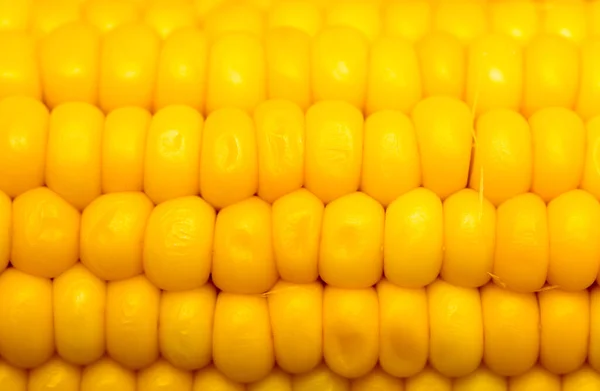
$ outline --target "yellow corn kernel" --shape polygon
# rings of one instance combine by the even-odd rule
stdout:
[[[453,383],[453,391],[507,391],[507,379],[482,366],[473,372],[460,378],[455,379]]]
[[[452,284],[467,287],[481,287],[489,281],[493,266],[496,234],[496,211],[494,207],[488,200],[472,189],[466,189],[456,192],[444,201],[444,254],[441,271],[442,278]]]
[[[379,352],[379,333],[380,327],[378,297],[374,288],[356,289],[346,289],[336,288],[329,285],[324,288],[323,301],[323,354],[325,362],[332,371],[346,378],[357,378],[365,375],[374,368],[377,363]]]
[[[389,205],[386,212],[383,253],[385,276],[393,283],[403,287],[418,288],[426,286],[437,278],[442,266],[444,233],[443,226],[443,206],[436,194],[426,188],[417,188],[399,197]]]
[[[385,37],[376,41],[371,48],[368,75],[368,83],[366,95],[366,112],[370,114],[381,110],[390,109],[402,111],[408,113],[422,96],[421,72],[416,51],[412,45],[400,38]]]
[[[475,370],[479,366],[483,356],[484,338],[481,301],[479,291],[475,289],[454,286],[442,280],[438,280],[427,287],[430,324],[430,343],[429,360],[432,366],[446,376],[453,377],[464,376]]]
[[[0,360],[0,388],[4,391],[26,391],[27,387],[28,377],[28,371],[12,366],[4,361]]]
[[[45,187],[41,187],[23,193],[14,200],[12,212],[12,244],[10,261],[14,267],[32,275],[50,278],[57,277],[77,262],[79,255],[79,241],[80,221],[81,217],[78,211],[55,193]]]
[[[412,115],[419,147],[422,172],[422,182],[425,187],[435,192],[440,198],[444,199],[453,193],[466,187],[468,180],[469,169],[473,139],[473,124],[471,112],[465,103],[455,99],[446,97],[432,97],[421,101],[415,106]]]
[[[200,197],[182,197],[167,201],[159,205],[152,211],[146,226],[144,240],[143,261],[144,271],[149,280],[162,290],[184,290],[197,288],[205,284],[209,277],[212,260],[214,229],[216,214],[214,209]]]
[[[8,265],[11,254],[13,221],[12,203],[9,197],[4,192],[0,191],[0,274],[5,270]]]
[[[80,368],[57,357],[54,357],[40,366],[31,370],[29,374],[28,387],[28,391],[52,391],[56,390],[67,391],[80,391],[81,372]]]
[[[25,32],[4,32],[0,31],[0,52],[4,54],[0,58],[0,100],[10,96],[25,96],[40,100],[42,96],[42,91],[35,42],[31,36]]]
[[[160,297],[160,290],[153,285],[143,276],[137,276],[132,278],[108,283],[106,301],[106,345],[108,354],[119,363],[127,368],[135,370],[147,367],[158,359],[158,328]]]
[[[307,109],[311,102],[311,92],[310,75],[311,41],[309,35],[294,28],[282,27],[270,31],[267,35],[265,45],[267,73],[267,94],[270,99],[283,99],[288,100],[298,105],[303,109]]]
[[[312,37],[316,36],[322,29],[324,22],[324,16],[321,10],[314,2],[306,1],[299,1],[292,0],[277,2],[269,9],[267,20],[268,29],[289,28],[301,31]]]
[[[51,189],[81,211],[101,193],[101,144],[104,121],[104,116],[98,108],[87,103],[71,102],[62,105],[54,109],[50,116],[47,146],[46,167],[46,184]]]
[[[596,198],[600,198],[600,116],[587,122],[586,127],[586,148],[584,168],[580,187],[590,193]]]
[[[32,0],[17,1],[17,2],[9,0],[0,2],[0,31],[4,30],[9,31],[24,31],[28,29],[30,20],[32,6],[34,5]]]
[[[256,135],[252,118],[240,109],[221,109],[209,115],[205,122],[200,157],[200,177],[199,182],[201,195],[209,203],[219,209],[241,201],[255,194],[258,187],[258,161]]]
[[[535,0],[527,0],[523,1],[507,1],[489,2],[490,28],[493,33],[499,33],[507,35],[516,40],[519,44],[524,45],[528,44],[533,37],[537,35],[540,28],[540,15],[537,9],[537,5]]]
[[[69,23],[75,22],[79,20],[81,16],[80,10],[81,6],[80,2],[75,0],[35,0],[35,5],[32,9],[31,22],[31,33],[36,38],[42,38],[58,28]]]
[[[105,357],[85,367],[82,372],[81,385],[80,391],[136,391],[136,377],[134,372],[127,369],[122,366],[108,357]]]
[[[323,333],[323,288],[320,282],[305,284],[294,284],[283,281],[279,281],[272,289],[267,296],[272,330],[275,356],[278,366],[288,373],[294,374],[305,373],[313,369],[321,362],[323,349],[322,337]]]
[[[263,44],[259,39],[249,34],[232,33],[222,36],[213,43],[210,49],[208,66],[206,108],[208,113],[228,107],[235,107],[251,112],[260,103],[266,99],[266,62]]]
[[[469,187],[481,193],[496,207],[512,197],[528,192],[531,186],[533,171],[533,162],[531,133],[527,121],[517,112],[504,109],[496,109],[483,114],[477,121],[474,139],[473,160],[470,178]]]
[[[219,289],[228,292],[244,294],[255,294],[267,292],[277,282],[278,274],[272,247],[272,216],[271,205],[257,197],[252,197],[222,209],[217,216],[214,234],[214,242],[212,272],[212,280]]]
[[[100,61],[100,75],[99,98],[100,106],[104,111],[108,112],[120,107],[129,106],[137,106],[147,109],[151,108],[155,86],[157,67],[159,56],[160,42],[159,38],[149,26],[135,23],[118,27],[109,32],[103,37]]]
[[[600,66],[600,38],[585,40],[580,49],[580,71],[579,90],[576,104],[575,106],[577,112],[585,121],[600,114],[600,106],[598,102],[600,99],[600,79],[597,70]]]
[[[264,17],[260,10],[247,4],[236,4],[234,1],[228,4],[224,1],[224,5],[215,7],[207,16],[204,20],[204,28],[210,40],[215,41],[222,37],[232,33],[238,33],[249,34],[256,38],[262,37],[265,26],[265,22]]]
[[[476,38],[484,34],[488,28],[488,24],[485,5],[480,2],[472,1],[451,0],[442,2],[438,5],[434,16],[433,23],[434,29],[440,31],[452,34],[465,44],[469,44]]]
[[[600,388],[600,374],[585,364],[584,366],[578,369],[574,372],[572,372],[563,376],[562,385],[562,391],[592,391]]]
[[[538,110],[548,107],[561,107],[570,108],[574,106],[579,88],[580,68],[580,57],[578,47],[572,42],[563,37],[550,35],[539,35],[529,44],[525,51],[524,91],[523,104],[523,112],[529,117]]]
[[[379,37],[382,31],[382,23],[379,4],[375,1],[344,1],[340,2],[335,2],[326,10],[325,21],[326,26],[339,27],[349,27],[354,28],[363,34],[369,41],[373,41]]]
[[[537,361],[540,345],[539,329],[540,325],[540,317],[537,299],[534,293],[517,293],[490,283],[481,289],[482,312],[484,329],[484,360],[487,366],[495,373],[502,376],[510,376],[521,375],[534,366]]]
[[[539,111],[530,118],[533,149],[533,171],[532,192],[541,196],[547,203],[561,194],[577,188],[583,175],[585,159],[586,144],[586,132],[582,120],[572,111],[562,108],[555,108],[549,107]]]
[[[178,368],[189,370],[199,369],[209,364],[211,360],[214,311],[217,295],[213,284],[206,284],[200,288],[178,292],[163,292],[161,297],[158,336],[161,355],[172,364]]]
[[[600,235],[600,203],[590,194],[582,190],[572,190],[559,196],[548,204],[548,223],[550,255],[548,273],[548,283],[566,290],[578,290],[585,289],[592,285],[598,275],[600,263],[600,244],[597,239]]]
[[[422,289],[401,288],[384,279],[376,285],[379,303],[379,362],[384,371],[392,376],[401,377],[413,376],[419,373],[426,366],[429,350],[429,318],[426,291]],[[402,318],[402,322],[397,321]]]
[[[394,377],[384,371],[381,368],[377,367],[376,368],[363,377],[352,380],[351,391],[377,391],[381,390],[394,391],[403,391],[404,389],[402,380]]]
[[[427,0],[419,0],[421,1],[393,2],[388,3],[383,12],[383,18],[384,30],[388,36],[399,37],[404,39],[412,43],[419,41],[425,34],[431,30],[432,18],[432,4]]]
[[[297,375],[292,378],[292,391],[312,391],[316,390],[339,391],[351,391],[350,381],[347,379],[338,375],[329,369],[324,363],[312,370],[312,371]]]
[[[359,188],[363,153],[363,117],[360,111],[346,102],[340,101],[324,101],[315,104],[308,109],[306,116],[305,187],[326,203],[345,195],[356,191]]]
[[[176,367],[163,359],[159,359],[149,366],[139,371],[137,378],[137,391],[162,391],[167,390],[188,391],[192,391],[193,377],[192,373]]]
[[[211,365],[202,369],[195,374],[194,378],[193,391],[203,391],[207,390],[216,391],[245,391],[246,389],[244,385],[230,379],[217,370],[214,366]]]
[[[52,355],[54,351],[53,310],[52,303],[52,284],[50,280],[26,274],[12,267],[0,274],[0,302],[0,353],[9,364],[22,368],[29,369],[38,367],[48,360]]]
[[[374,114],[368,117],[365,122],[362,169],[360,189],[386,207],[401,195],[418,187],[421,182],[421,169],[418,145],[413,125],[409,118],[401,112],[384,110]]]
[[[323,220],[319,259],[319,272],[322,279],[328,284],[336,287],[347,288],[366,288],[372,286],[381,278],[383,266],[383,241],[385,218],[384,208],[372,198],[361,192],[356,192],[344,196],[332,202],[325,208]]]
[[[139,22],[140,16],[139,7],[131,2],[116,0],[87,0],[83,5],[82,12],[85,22],[98,29],[100,33],[104,34],[124,24]]]
[[[312,44],[311,71],[311,80],[313,96],[313,101],[334,100],[342,100],[362,109],[365,101],[367,86],[369,54],[369,47],[367,39],[358,31],[349,27],[326,27],[316,36]]]
[[[589,364],[594,370],[599,371],[600,369],[600,295],[600,286],[594,285],[590,290],[590,327],[587,360]]]
[[[586,1],[578,0],[546,0],[541,5],[542,8],[543,32],[549,34],[555,34],[566,38],[578,43],[582,41],[587,35]]]
[[[261,103],[254,112],[254,119],[256,130],[258,165],[258,196],[271,203],[285,195],[301,188],[304,180],[305,119],[301,108],[291,102],[282,100],[272,100]]]
[[[406,379],[405,387],[405,391],[452,391],[452,383],[451,379],[441,375],[441,374],[431,368],[427,367],[415,375]]]
[[[467,64],[466,55],[466,51],[458,39],[446,33],[438,33],[430,33],[422,39],[416,47],[421,69],[422,91],[424,97],[437,96],[447,96],[462,99],[464,94],[464,89],[467,75],[466,70]]]
[[[81,250],[80,258],[83,264],[98,277],[105,280],[118,280],[132,277],[142,273],[143,269],[143,240],[147,222],[154,206],[144,193],[134,192],[127,193],[115,193],[99,196],[83,212],[81,220],[81,238],[80,242]]]
[[[56,349],[61,358],[78,365],[89,365],[102,357],[105,349],[105,320],[106,298],[106,284],[81,264],[77,264],[53,280],[53,302],[55,337]]]
[[[265,377],[272,369],[275,361],[273,347],[272,333],[269,316],[267,298],[256,295],[244,295],[222,292],[217,299],[215,311],[213,338],[213,361],[216,367],[232,380],[239,382],[255,382]]]
[[[285,195],[277,200],[272,204],[273,244],[273,249],[279,273],[282,279],[296,283],[309,283],[318,279],[318,262],[324,204],[315,195],[305,189],[300,189]]]
[[[161,0],[154,0],[145,10],[143,19],[146,24],[152,27],[161,38],[165,39],[178,30],[184,28],[195,27],[197,21],[193,6],[191,2],[185,1]]]
[[[292,384],[290,375],[284,372],[277,368],[275,368],[265,378],[257,382],[253,383],[247,385],[247,391],[292,391]]]
[[[569,292],[558,289],[551,289],[539,293],[538,297],[540,313],[541,328],[540,339],[541,337],[540,360],[541,364],[549,371],[558,375],[566,374],[576,370],[584,363],[588,352],[588,337],[590,333],[590,300],[588,291]]]
[[[198,111],[186,106],[174,105],[163,108],[153,116],[147,136],[144,169],[144,191],[152,201],[156,204],[178,197],[197,195],[199,186],[200,154],[202,137],[203,117]]]
[[[102,193],[108,193],[135,191],[142,191],[147,132],[151,121],[151,114],[146,110],[135,107],[127,107],[114,110],[106,116],[102,138],[102,153],[101,158],[102,166],[101,173]]]
[[[560,377],[545,370],[542,366],[536,365],[533,368],[521,375],[509,378],[509,384],[508,391],[561,391],[561,381]]]
[[[42,39],[40,49],[40,63],[41,77],[45,103],[51,108],[70,101],[83,102],[93,104],[97,104],[100,39],[94,28],[82,23],[71,23],[58,28]]]
[[[46,155],[46,149],[48,133],[49,113],[44,104],[32,98],[16,96],[0,100],[0,127],[2,131],[0,135],[0,190],[13,198],[27,191],[43,185],[45,173]]]
[[[198,111],[204,111],[205,103],[206,77],[209,47],[204,33],[200,30],[195,28],[186,28],[174,32],[167,38],[162,46],[158,62],[157,76],[154,97],[154,109],[159,110],[169,105],[177,104],[186,105]]]

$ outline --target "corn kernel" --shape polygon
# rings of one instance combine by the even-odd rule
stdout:
[[[575,105],[579,87],[580,69],[580,55],[576,45],[563,37],[550,35],[539,35],[529,44],[525,51],[524,93],[523,102],[523,112],[529,117],[538,110],[548,107],[560,107],[571,108]]]
[[[556,288],[538,293],[538,297],[540,312],[541,328],[540,339],[541,337],[540,360],[541,364],[549,371],[558,375],[566,374],[574,371],[584,363],[588,352],[588,337],[590,333],[590,299],[587,291],[567,292]]]
[[[534,366],[537,361],[540,345],[539,329],[540,325],[540,317],[537,299],[533,293],[517,293],[490,283],[481,289],[482,312],[484,329],[484,360],[487,366],[495,373],[502,376],[510,376],[521,375]]]
[[[319,272],[322,279],[328,284],[336,287],[347,288],[364,288],[372,286],[381,278],[383,266],[383,254],[382,250],[385,219],[385,212],[382,206],[373,199],[362,192],[355,192],[342,197],[330,203],[324,210],[319,259]]]
[[[151,116],[149,112],[143,109],[135,107],[126,107],[114,110],[106,116],[102,138],[102,153],[101,158],[102,166],[101,173],[102,193],[108,193],[138,191],[143,191],[144,164],[146,147],[146,139],[151,120]]]
[[[379,362],[384,371],[392,376],[401,377],[414,376],[425,368],[429,352],[429,318],[426,291],[422,289],[401,288],[384,279],[378,283],[376,288],[379,302],[379,319],[380,323],[379,340]]]
[[[123,367],[119,364],[108,357],[104,357],[92,364],[87,366],[83,369],[81,383],[80,391],[136,391],[136,377],[134,372]]]
[[[574,112],[561,108],[545,108],[533,115],[530,119],[533,149],[533,171],[532,192],[541,196],[547,203],[561,194],[577,188],[581,180],[584,168],[585,159],[586,141],[585,127],[582,121]]]
[[[272,30],[267,34],[265,46],[267,73],[267,94],[270,99],[283,99],[288,100],[298,105],[303,109],[307,109],[311,103],[312,93],[310,77],[311,57],[311,40],[308,34],[293,28],[284,27]]]
[[[325,286],[323,300],[323,346],[324,360],[332,371],[347,378],[357,378],[365,375],[374,368],[377,363],[379,351],[379,310],[377,293],[374,288],[358,289],[344,289]]]
[[[54,351],[53,313],[52,298],[52,284],[50,280],[26,274],[16,269],[11,268],[4,271],[0,276],[0,295],[3,299],[0,302],[0,330],[0,353],[5,360],[12,365],[22,368],[29,369],[38,367],[50,359]]]
[[[194,378],[193,391],[203,391],[207,390],[216,391],[244,391],[246,390],[245,386],[228,378],[220,372],[214,366],[209,366],[197,372],[196,373]]]
[[[31,370],[29,374],[28,387],[28,391],[51,391],[55,390],[68,391],[80,391],[81,372],[80,368],[62,360],[58,357],[54,357],[42,365]]]
[[[582,189],[588,192],[598,199],[600,196],[600,168],[597,163],[600,162],[600,117],[597,117],[587,122],[586,127],[586,150],[583,174],[580,186]]]
[[[32,98],[16,96],[0,100],[0,127],[2,131],[0,138],[0,190],[13,198],[27,191],[43,185],[44,183],[49,116],[48,109],[40,102]]]
[[[448,197],[444,203],[444,256],[441,271],[441,275],[443,279],[453,284],[465,287],[480,287],[488,282],[493,267],[496,232],[496,210],[490,202],[472,189],[464,189]]]
[[[376,1],[342,1],[340,2],[334,2],[327,10],[325,23],[327,26],[342,27],[349,27],[354,28],[361,32],[371,42],[378,38],[382,31],[382,23],[379,5]]]
[[[122,25],[140,21],[140,16],[139,7],[131,2],[116,0],[88,0],[84,3],[82,11],[85,22],[95,27],[102,35]]]
[[[358,31],[349,27],[329,27],[322,30],[314,39],[312,44],[311,73],[313,96],[313,101],[332,100],[343,100],[361,109],[364,105],[367,87],[369,52],[368,40]]]
[[[46,166],[46,185],[80,211],[101,194],[101,145],[104,116],[98,108],[87,103],[71,102],[62,105],[53,110],[50,116],[47,147]]]
[[[36,5],[32,8],[31,23],[31,32],[34,38],[42,38],[56,29],[62,26],[79,20],[81,16],[81,5],[79,1],[75,0],[35,0]]]
[[[42,89],[34,40],[30,35],[24,32],[4,32],[0,31],[0,52],[4,54],[0,58],[0,100],[10,96],[25,96],[40,100],[42,94]]]
[[[288,0],[277,2],[269,9],[267,23],[269,29],[274,29],[284,27],[292,28],[304,32],[313,38],[321,30],[324,23],[324,16],[319,7],[314,2],[304,1]]]
[[[294,376],[292,380],[292,387],[293,391],[312,391],[316,390],[339,391],[351,391],[349,380],[338,375],[322,364],[311,371],[306,373]]]
[[[489,369],[483,366],[477,369],[473,372],[463,377],[455,379],[453,383],[453,391],[507,391],[507,379],[493,372]]]
[[[353,381],[351,389],[353,391],[372,391],[374,390],[403,391],[404,389],[402,380],[394,377],[377,367],[368,374]]]
[[[316,368],[321,361],[323,354],[323,286],[317,282],[306,284],[296,284],[280,281],[272,289],[267,296],[272,330],[275,356],[278,366],[287,372],[293,374],[306,373]]]
[[[272,332],[269,317],[267,298],[255,295],[242,295],[223,292],[219,294],[216,304],[213,337],[213,359],[215,366],[233,381],[244,382],[253,382],[264,378],[272,369],[275,361],[273,349]]]
[[[24,31],[28,29],[31,15],[31,11],[33,7],[33,0],[16,1],[8,0],[0,2],[0,30],[13,31]]]
[[[397,110],[408,113],[422,96],[421,72],[416,51],[412,45],[399,38],[384,37],[376,41],[371,47],[366,98],[366,112],[370,114],[381,110],[390,109]]]
[[[484,338],[480,293],[477,289],[466,288],[455,286],[441,280],[437,281],[427,287],[430,324],[430,347],[429,360],[432,366],[446,376],[452,377],[465,376],[475,370],[479,366],[483,356]]]
[[[258,196],[271,203],[283,196],[301,188],[304,181],[304,165],[305,127],[304,114],[298,106],[287,101],[279,100],[271,100],[260,104],[253,115],[256,129],[258,164]]]
[[[25,370],[10,365],[4,361],[0,361],[0,388],[4,391],[26,391],[27,387],[28,377],[28,372]]]
[[[160,291],[143,276],[137,276],[132,278],[108,283],[106,302],[106,344],[108,354],[119,363],[127,368],[135,370],[147,367],[158,359],[158,328],[160,297]]]
[[[239,109],[223,109],[210,114],[206,120],[203,132],[202,147],[200,155],[200,176],[199,183],[201,195],[205,200],[218,209],[223,208],[241,201],[255,194],[258,187],[258,158],[255,126],[250,116]]]
[[[461,99],[463,98],[467,75],[467,68],[466,51],[458,39],[448,33],[430,33],[420,41],[416,48],[420,63],[423,94],[424,97],[437,96],[447,96]]]
[[[417,374],[407,379],[406,384],[405,391],[452,391],[452,384],[451,379],[443,376],[436,371],[428,367]]]
[[[425,187],[435,192],[440,198],[445,199],[453,193],[466,187],[468,181],[469,167],[471,159],[473,124],[471,112],[465,103],[455,99],[444,97],[432,97],[421,101],[415,107],[412,114],[412,118],[416,133],[419,147],[422,171],[422,182]]]
[[[71,23],[58,28],[43,39],[40,48],[40,66],[44,100],[47,105],[52,108],[64,103],[72,101],[82,102],[93,104],[97,104],[98,86],[98,71],[100,42],[97,32],[90,26],[80,23]]]
[[[495,1],[489,3],[490,23],[490,28],[492,32],[505,34],[514,39],[521,45],[525,45],[529,43],[533,37],[535,37],[541,26],[540,15],[537,9],[537,5],[535,0],[527,0],[523,1]]]
[[[184,28],[195,27],[196,23],[196,16],[191,2],[185,1],[163,0],[154,0],[145,10],[143,19],[146,24],[152,27],[161,38],[165,39],[178,30]]]
[[[163,292],[161,297],[158,336],[161,355],[172,364],[178,368],[189,370],[202,368],[211,362],[214,310],[217,297],[216,290],[212,284],[205,284],[201,288],[179,292]]]
[[[238,33],[249,34],[256,38],[261,38],[263,34],[265,26],[265,22],[264,17],[260,10],[247,4],[236,4],[234,1],[229,4],[225,3],[221,6],[214,7],[204,20],[204,28],[210,40],[213,41],[232,33]]]
[[[144,191],[152,201],[156,204],[178,197],[194,195],[198,194],[199,180],[200,150],[202,138],[203,119],[200,113],[187,106],[173,105],[161,109],[153,116],[147,136],[144,170]]]
[[[388,36],[399,37],[404,39],[412,43],[419,41],[425,34],[431,30],[432,20],[432,5],[430,1],[426,0],[412,1],[390,2],[384,10],[383,15],[383,22],[385,31]]]
[[[256,196],[223,209],[217,216],[215,230],[212,275],[213,282],[221,290],[228,292],[244,294],[255,294],[267,292],[276,283],[278,276],[272,246],[272,214],[270,205]]]
[[[549,34],[555,34],[566,38],[578,43],[584,39],[587,33],[586,2],[581,0],[546,0],[541,5],[543,25],[543,32]]]
[[[291,379],[290,375],[284,372],[276,368],[268,374],[265,378],[257,382],[253,383],[247,385],[247,391],[292,391],[292,386]]]
[[[147,109],[151,108],[153,96],[155,91],[155,83],[159,56],[160,42],[159,38],[150,27],[142,24],[134,23],[118,27],[107,33],[103,38],[100,59],[100,73],[99,100],[100,106],[104,111],[108,112],[120,107],[132,105]]]
[[[363,117],[359,110],[344,101],[323,101],[312,106],[306,113],[305,182],[305,187],[318,197],[325,203],[329,203],[335,199],[358,190],[360,179],[363,151]]]
[[[231,107],[235,107],[251,112],[255,107],[266,99],[267,90],[266,71],[267,66],[262,41],[252,35],[240,33],[232,33],[223,36],[215,41],[210,48],[208,67],[206,105],[208,114],[216,110]]]
[[[187,28],[173,32],[163,43],[158,61],[156,85],[154,95],[154,109],[159,110],[169,105],[177,104],[189,106],[194,109],[203,112],[205,107],[206,76],[208,61],[208,44],[204,33],[198,29],[192,28]]]
[[[600,368],[600,311],[599,313],[600,305],[600,288],[598,285],[594,285],[590,290],[590,324],[589,341],[587,359],[588,363],[594,370],[598,371]]]
[[[305,189],[300,189],[285,195],[277,200],[272,204],[273,228],[273,248],[278,270],[282,279],[296,283],[308,283],[318,280],[318,262],[324,204],[315,195]]]
[[[81,264],[77,264],[53,280],[53,302],[55,337],[56,348],[59,355],[70,363],[81,365],[89,365],[102,357],[105,349],[105,321],[106,299],[106,284]]]
[[[77,262],[79,254],[80,213],[55,193],[46,188],[36,188],[20,195],[13,202],[11,263],[15,268],[32,275],[50,278],[57,277]]]
[[[169,390],[176,391],[192,391],[193,377],[192,373],[186,371],[173,366],[163,359],[159,359],[150,366],[141,370],[138,374],[137,379],[137,391],[165,391]]]
[[[598,103],[600,96],[600,78],[596,71],[600,65],[600,39],[592,39],[584,41],[580,50],[580,71],[579,90],[576,105],[577,114],[581,116],[583,120],[587,120],[600,114],[600,107]]]
[[[84,212],[81,221],[81,252],[80,257],[83,264],[98,277],[105,280],[119,280],[132,277],[142,273],[143,269],[143,248],[142,244],[147,222],[152,210],[153,205],[144,193],[132,192],[128,193],[112,193],[96,198]]]
[[[462,43],[467,44],[471,43],[475,38],[484,34],[488,28],[487,16],[485,6],[479,2],[473,1],[449,0],[438,4],[433,21],[434,29],[443,32],[449,33],[458,38]]]
[[[537,364],[532,369],[521,375],[510,378],[508,390],[511,391],[561,391],[561,381],[560,377],[547,371]]]
[[[563,376],[562,387],[562,391],[592,391],[600,388],[600,375],[587,365],[585,365],[574,372],[572,372]]]

